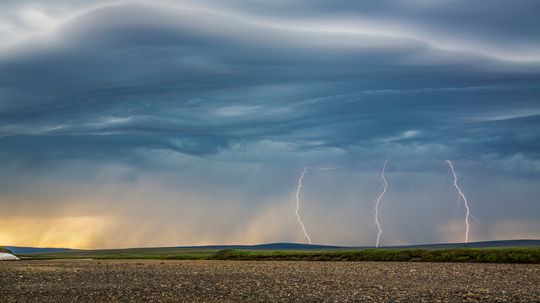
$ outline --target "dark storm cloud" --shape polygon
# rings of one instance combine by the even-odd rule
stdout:
[[[2,133],[5,153],[42,140],[43,152],[60,149],[67,153],[93,152],[94,146],[105,155],[108,149],[151,148],[169,148],[192,154],[212,154],[236,141],[273,140],[300,143],[303,149],[302,142],[323,141],[322,145],[343,148],[353,145],[376,145],[389,140],[402,144],[433,142],[445,145],[460,139],[483,136],[463,145],[462,150],[482,152],[487,148],[496,153],[536,153],[536,146],[527,142],[536,137],[536,129],[527,129],[527,120],[516,123],[473,121],[475,116],[495,108],[506,110],[512,97],[512,106],[533,111],[537,110],[538,88],[533,84],[539,81],[538,65],[508,62],[468,52],[451,52],[431,47],[426,42],[413,39],[358,34],[312,31],[255,21],[226,14],[145,4],[125,4],[104,7],[89,11],[62,25],[52,36],[27,41],[1,58],[0,78],[2,82]],[[327,5],[314,3],[309,14],[322,14]],[[361,7],[354,7],[352,12],[365,10]],[[380,10],[378,3],[372,10]]]
[[[443,159],[456,159],[460,174],[472,177],[464,181],[474,209],[486,223],[476,229],[478,239],[500,237],[490,229],[524,219],[525,224],[509,234],[516,235],[533,225],[540,169],[540,40],[537,1],[524,1],[516,6],[507,1],[287,1],[163,1],[148,2],[74,1],[5,1],[0,9],[0,81],[0,159],[7,165],[0,169],[0,205],[14,210],[3,215],[12,218],[31,209],[52,215],[80,213],[96,215],[100,224],[108,224],[109,215],[120,223],[110,229],[128,233],[142,221],[152,226],[155,222],[147,218],[149,212],[171,230],[186,230],[185,238],[172,237],[189,245],[236,233],[236,241],[270,241],[268,230],[289,239],[289,192],[296,181],[296,169],[304,165],[341,165],[336,174],[311,175],[311,217],[323,222],[344,214],[355,228],[349,231],[312,224],[323,240],[349,243],[359,235],[353,230],[370,230],[371,199],[380,184],[370,181],[384,159],[390,159],[389,181],[400,200],[388,214],[397,230],[417,230],[407,220],[415,218],[432,227],[453,211],[454,204],[439,206],[431,197],[454,200]],[[453,241],[460,238],[449,234],[451,221],[445,230],[423,229],[411,235],[397,233],[388,237],[392,243],[439,241],[442,235]],[[121,245],[153,244],[148,225],[137,236]],[[430,216],[416,218],[419,204]],[[91,245],[112,245],[101,238]],[[170,233],[159,238],[170,244]],[[246,226],[251,226],[254,234],[245,234]],[[189,222],[191,231],[177,222]],[[414,183],[421,193],[414,197]],[[350,211],[361,208],[361,216]],[[357,188],[359,181],[370,186]],[[370,239],[362,233],[360,241]]]

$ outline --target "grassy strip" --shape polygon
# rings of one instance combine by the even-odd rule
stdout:
[[[200,252],[190,251],[172,253],[168,251],[156,251],[148,250],[143,253],[123,252],[111,253],[92,251],[74,253],[35,254],[24,256],[33,259],[98,259],[102,260],[143,259],[170,260],[234,260],[257,261],[377,261],[426,262],[464,262],[487,263],[540,263],[540,248],[503,248],[489,249],[405,249],[401,250],[391,249],[376,249],[341,251],[258,251],[234,250],[204,251]]]
[[[89,252],[91,253],[62,253],[40,254],[18,255],[21,259],[38,260],[69,259],[84,259],[107,260],[128,260],[132,259],[151,260],[209,260],[214,255],[211,253],[201,253],[193,254],[189,253],[169,254],[152,253],[142,254],[96,254]]]
[[[0,246],[0,253],[11,253],[11,251],[6,248],[2,246]]]

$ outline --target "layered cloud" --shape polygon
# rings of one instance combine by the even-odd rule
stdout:
[[[112,230],[129,229],[143,220],[149,230],[199,230],[188,234],[169,232],[155,244],[146,230],[123,245],[251,242],[264,241],[298,240],[288,204],[300,168],[304,165],[332,164],[342,167],[343,172],[312,186],[319,188],[338,180],[342,186],[327,187],[329,194],[313,196],[312,229],[318,229],[320,242],[369,244],[372,227],[369,202],[379,189],[376,181],[364,193],[358,192],[359,183],[371,179],[384,159],[392,159],[396,191],[396,205],[417,202],[423,210],[411,206],[407,217],[388,217],[396,229],[412,231],[388,236],[388,243],[430,242],[447,237],[430,230],[417,230],[409,220],[425,210],[426,228],[443,219],[454,223],[434,194],[444,189],[440,199],[448,199],[445,159],[456,159],[463,175],[471,177],[469,190],[474,196],[474,210],[488,208],[479,219],[477,239],[496,237],[488,230],[500,220],[537,219],[520,213],[536,210],[535,195],[540,176],[540,87],[540,42],[536,14],[538,4],[533,1],[514,7],[505,1],[469,3],[462,1],[405,1],[398,4],[381,1],[360,3],[312,1],[245,2],[241,1],[65,2],[5,2],[0,10],[0,35],[6,37],[0,45],[0,159],[6,164],[0,171],[0,205],[9,210],[0,214],[5,219],[25,216],[72,221],[74,217],[98,218]],[[329,229],[323,218],[326,212],[347,217],[349,227]],[[115,246],[100,233],[80,246]],[[402,175],[423,195],[414,199]],[[493,186],[503,187],[506,194],[493,195]],[[365,215],[344,215],[354,208]],[[441,175],[443,187],[432,178]],[[154,216],[144,216],[155,208]]]

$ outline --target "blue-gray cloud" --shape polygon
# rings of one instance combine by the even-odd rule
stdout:
[[[425,173],[441,173],[440,161],[449,158],[458,160],[478,177],[493,173],[507,176],[510,185],[522,178],[537,184],[540,177],[540,66],[537,4],[534,0],[514,7],[505,1],[468,3],[461,1],[405,1],[398,4],[379,0],[358,3],[313,1],[270,2],[215,1],[105,4],[100,2],[16,3],[5,2],[1,14],[10,14],[0,29],[10,29],[10,43],[0,44],[0,159],[14,166],[4,169],[0,179],[5,180],[24,171],[34,171],[39,175],[57,165],[62,167],[59,178],[78,174],[72,163],[95,163],[97,168],[113,163],[141,172],[152,172],[166,180],[173,166],[177,178],[184,179],[183,168],[198,180],[218,188],[225,180],[214,180],[209,174],[221,174],[229,168],[222,167],[216,171],[197,171],[194,167],[226,162],[276,169],[261,180],[282,189],[285,184],[272,180],[308,163],[332,163],[342,165],[348,172],[362,169],[373,172],[386,157],[404,163],[402,169],[422,180]],[[21,200],[22,185],[39,181],[19,176],[7,183],[5,203]],[[262,206],[260,185],[253,184],[253,189],[237,188]],[[534,196],[528,195],[521,210],[532,206]],[[266,197],[279,196],[282,190],[265,190]],[[191,186],[192,191],[205,190],[200,184]],[[421,241],[400,235],[406,241]],[[492,212],[485,217],[499,218]]]

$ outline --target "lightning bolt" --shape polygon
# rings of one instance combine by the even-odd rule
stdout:
[[[325,170],[334,170],[338,168],[339,167],[304,167],[299,177],[297,182],[296,197],[296,208],[295,212],[297,220],[297,222],[301,227],[305,237],[310,245],[311,244],[312,244],[311,238],[308,233],[299,213],[300,209],[300,195],[301,189],[303,185],[303,181],[305,176],[310,169]]]
[[[470,230],[469,217],[471,216],[467,198],[461,189],[458,184],[458,178],[456,173],[454,169],[453,163],[449,160],[444,161],[447,163],[452,173],[454,179],[453,184],[453,185],[456,189],[457,190],[459,195],[458,201],[459,203],[459,198],[463,200],[466,211],[465,222],[466,229],[465,234],[465,242],[469,242],[469,234]]]
[[[378,230],[377,238],[376,243],[376,247],[379,247],[380,239],[383,232],[381,226],[379,219],[379,205],[385,194],[387,192],[388,184],[384,174],[387,166],[388,161],[387,159],[384,163],[381,173],[381,180],[383,184],[383,189],[379,195],[376,201],[374,209],[375,209],[375,222],[377,226]]]
[[[304,224],[301,219],[301,217],[299,213],[300,207],[300,197],[299,197],[301,189],[303,185],[303,180],[305,176],[308,171],[308,167],[304,167],[302,173],[301,173],[297,183],[296,198],[296,208],[295,212],[297,219],[298,224],[300,225],[303,231],[304,235],[308,241],[309,244],[312,244],[311,238],[307,232]]]

